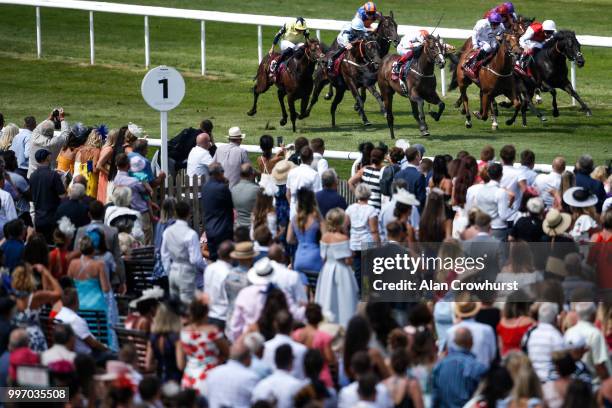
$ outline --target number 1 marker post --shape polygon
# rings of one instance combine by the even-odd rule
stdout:
[[[180,73],[175,68],[164,66],[159,66],[148,71],[141,83],[141,89],[142,95],[146,103],[154,109],[160,112],[161,154],[161,165],[162,171],[168,174],[168,152],[167,113],[178,106],[181,102],[185,93],[185,83]]]

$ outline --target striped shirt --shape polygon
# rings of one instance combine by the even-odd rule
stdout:
[[[540,322],[536,327],[523,337],[523,342],[526,342],[527,353],[532,363],[534,369],[540,380],[543,382],[547,380],[550,372],[555,368],[552,362],[552,352],[563,349],[563,337],[557,328],[548,323]]]
[[[377,169],[374,167],[369,166],[364,168],[362,178],[362,182],[370,188],[371,194],[368,204],[371,205],[380,211],[381,205],[380,177],[382,176],[383,168]]]

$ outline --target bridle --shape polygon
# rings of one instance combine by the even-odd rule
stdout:
[[[366,64],[363,64],[363,66],[373,65],[374,64],[374,60],[368,56],[366,50],[365,52],[365,47],[372,43],[378,45],[377,41],[372,40],[364,41],[366,40],[361,40],[360,39],[358,48],[360,56],[362,60],[366,61]]]
[[[310,43],[314,43],[319,41],[312,40],[308,40],[305,44],[304,46],[305,48],[304,52],[309,62],[315,62],[320,60],[320,58],[316,58],[318,57],[312,55],[313,51],[310,50],[309,42]]]
[[[556,52],[568,59],[568,60],[573,62],[574,61],[581,56],[582,56],[582,54],[579,50],[574,57],[569,56],[565,50],[561,51],[559,48],[559,43],[562,41],[557,40],[554,47],[553,48]],[[569,39],[565,38],[564,37],[563,41],[567,41]]]
[[[380,24],[379,24],[374,33],[377,37],[377,39],[379,38],[383,40],[385,42],[391,43],[397,41],[392,39],[384,33],[381,27],[382,27],[382,23]],[[390,17],[387,17],[383,16],[383,21],[387,20],[392,21]]]

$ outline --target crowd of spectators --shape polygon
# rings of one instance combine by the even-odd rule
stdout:
[[[582,154],[570,172],[563,157],[553,159],[550,173],[535,171],[536,154],[507,145],[498,150],[485,145],[477,158],[466,151],[426,158],[426,146],[399,141],[395,147],[362,143],[353,174],[345,184],[325,158],[325,141],[300,137],[288,146],[266,134],[258,138],[262,153],[254,160],[241,145],[247,137],[238,127],[229,128],[226,143],[215,143],[211,121],[183,130],[170,145],[171,176],[184,168],[191,185],[198,185],[198,218],[194,217],[194,194],[159,197],[167,176],[150,157],[145,131],[133,122],[118,129],[67,123],[63,109],[55,109],[42,123],[26,116],[21,127],[0,119],[0,386],[30,386],[33,376],[45,386],[68,387],[70,401],[57,405],[69,407],[389,407],[606,407],[612,405],[612,302],[605,296],[612,287],[612,197],[610,168]],[[442,288],[415,302],[383,302],[369,296],[364,254],[373,247],[421,248],[443,258],[456,258],[480,244],[502,245],[505,249],[487,264],[486,277],[496,282],[516,282],[520,290],[499,294],[459,292]],[[151,248],[150,286],[135,294],[128,265],[138,250]],[[441,268],[424,272],[440,284],[463,279],[460,271]],[[100,339],[84,316],[93,311],[104,317],[106,337]],[[147,340],[140,355],[132,341],[121,341],[122,329]],[[542,247],[550,256],[540,264]]]

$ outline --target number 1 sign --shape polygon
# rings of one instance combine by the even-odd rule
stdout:
[[[167,144],[168,140],[167,131],[167,112],[177,107],[181,102],[185,93],[185,83],[180,73],[175,68],[164,66],[159,66],[150,70],[143,79],[141,85],[142,96],[147,104],[154,109],[160,112],[161,154],[161,165],[162,169],[166,174],[168,171],[168,165]]]

